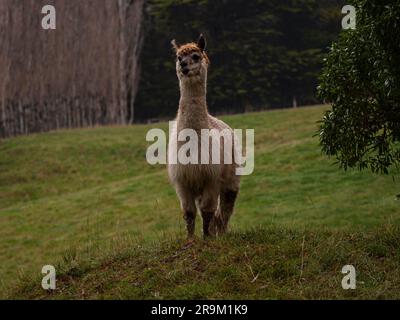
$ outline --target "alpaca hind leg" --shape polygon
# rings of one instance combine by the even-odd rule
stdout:
[[[202,211],[203,225],[203,234],[204,238],[207,238],[215,235],[215,230],[213,226],[213,221],[215,213],[214,212]]]
[[[225,190],[221,192],[220,205],[220,210],[218,218],[219,220],[218,225],[217,223],[218,229],[218,234],[222,234],[227,232],[228,228],[229,221],[233,213],[234,208],[238,193],[238,191],[234,190]]]

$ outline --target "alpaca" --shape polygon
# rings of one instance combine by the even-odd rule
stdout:
[[[210,164],[172,164],[173,150],[177,150],[185,143],[170,138],[168,153],[168,174],[171,183],[174,187],[179,198],[187,228],[188,238],[192,239],[194,237],[197,208],[200,210],[203,221],[203,234],[205,238],[226,232],[239,190],[240,178],[235,171],[238,166],[232,160],[230,165],[222,161],[218,165],[210,161]],[[180,46],[173,39],[172,44],[176,54],[176,68],[181,94],[175,127],[171,131],[171,135],[178,135],[182,129],[194,129],[199,136],[202,129],[208,129],[217,132],[228,132],[233,142],[234,135],[233,130],[222,121],[210,115],[207,108],[206,97],[207,72],[210,61],[205,51],[206,45],[206,39],[201,35],[197,43],[190,43]],[[220,142],[220,155],[226,154],[225,144]],[[231,147],[231,155],[237,152],[234,142]],[[222,135],[215,139],[222,141]],[[207,143],[211,144],[211,136]],[[224,134],[223,139],[228,139]],[[199,147],[203,151],[203,146]],[[211,150],[210,146],[207,150]]]

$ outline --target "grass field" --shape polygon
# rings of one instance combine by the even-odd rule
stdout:
[[[0,296],[15,297],[52,298],[197,298],[246,297],[250,298],[389,297],[400,297],[399,252],[400,202],[396,200],[398,184],[392,177],[354,171],[343,172],[321,153],[315,131],[326,106],[222,117],[234,128],[254,128],[256,133],[255,173],[242,179],[242,188],[232,225],[233,233],[221,239],[204,243],[200,240],[191,249],[181,249],[185,228],[174,191],[168,184],[164,167],[147,165],[145,154],[147,146],[145,135],[150,128],[157,126],[167,130],[167,124],[147,126],[113,127],[55,132],[0,141],[0,278],[2,286]],[[60,265],[59,291],[50,296],[45,295],[40,289],[41,267],[48,264]],[[360,266],[360,288],[349,293],[341,289],[341,267],[352,262]],[[226,285],[217,286],[218,281]]]

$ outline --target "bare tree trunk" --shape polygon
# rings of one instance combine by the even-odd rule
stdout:
[[[143,24],[144,0],[134,0],[134,3],[131,8],[131,17],[128,21],[132,21],[132,47],[130,51],[131,53],[129,59],[130,65],[130,69],[128,62],[128,67],[131,71],[130,70],[131,77],[129,77],[128,83],[130,84],[129,88],[129,95],[130,99],[129,104],[129,115],[130,113],[129,122],[131,125],[134,121],[134,108],[135,100],[138,90],[141,70],[140,65],[140,58],[143,46],[144,39]]]
[[[127,79],[126,74],[127,76],[126,63],[126,54],[127,48],[125,31],[126,33],[126,25],[127,5],[126,0],[118,0],[119,18],[119,26],[120,24],[119,33],[119,82],[120,90],[119,103],[120,115],[121,121],[126,122],[127,90],[127,82],[126,84]]]
[[[117,2],[108,0],[0,0],[0,7],[0,94],[0,137],[65,128],[111,124],[124,124],[134,120],[134,104],[138,83],[140,66],[139,60],[143,39],[142,23],[144,0],[118,0]],[[41,29],[42,7],[48,4],[55,5],[57,17],[57,30],[45,30]]]

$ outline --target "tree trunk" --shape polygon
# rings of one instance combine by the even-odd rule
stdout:
[[[112,124],[123,124],[134,121],[134,103],[138,87],[140,66],[139,61],[143,40],[143,18],[144,0],[120,0],[116,2],[108,0],[54,0],[50,2],[56,9],[57,30],[42,30],[41,21],[44,15],[40,13],[43,6],[49,4],[47,0],[0,0],[0,68],[2,75],[0,79],[0,137],[66,128]]]

